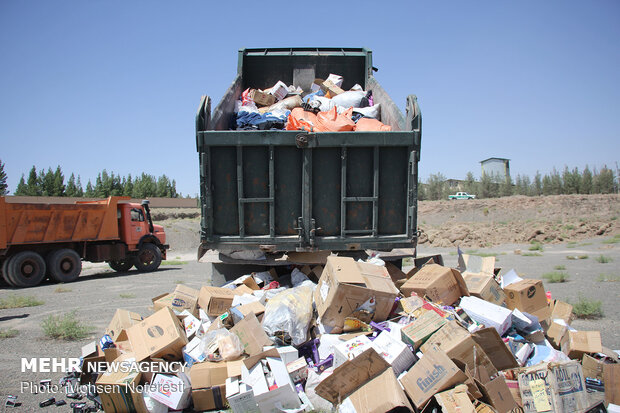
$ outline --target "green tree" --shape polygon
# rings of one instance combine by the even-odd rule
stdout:
[[[490,198],[495,196],[495,190],[493,180],[490,174],[483,173],[480,179],[479,192],[479,198]]]
[[[546,196],[552,194],[552,190],[551,177],[548,175],[546,173],[542,179],[542,194]]]
[[[539,196],[543,194],[543,184],[541,175],[539,171],[537,171],[532,185],[532,191],[534,195]]]
[[[127,179],[123,178],[122,186],[123,188],[123,195],[126,196],[132,196],[133,194],[133,188],[134,186],[131,174],[128,174]]]
[[[478,188],[478,184],[475,179],[474,174],[470,171],[466,174],[466,178],[464,184],[464,189],[466,193],[477,195],[479,191]]]
[[[601,170],[594,178],[594,187],[598,188],[598,193],[604,194],[615,193],[614,176],[613,171],[604,166]]]
[[[53,175],[54,179],[53,184],[53,196],[65,196],[65,191],[64,176],[59,165],[58,165]]]
[[[30,170],[26,185],[26,195],[31,196],[42,196],[42,190],[40,180],[37,174],[36,168],[34,165]]]
[[[65,195],[68,197],[78,197],[78,191],[76,183],[74,174],[72,172],[67,183],[65,191]]]
[[[142,172],[141,176],[136,178],[134,182],[133,198],[144,198],[156,196],[157,187],[157,183],[155,177]]]
[[[581,175],[576,167],[571,171],[566,165],[562,175],[563,183],[564,183],[563,188],[563,194],[576,194],[580,192]]]
[[[513,186],[511,177],[507,174],[505,178],[503,181],[500,185],[499,192],[500,196],[504,197],[507,196],[511,196],[513,193]]]
[[[522,178],[522,195],[526,195],[531,196],[533,195],[532,188],[532,184],[528,175],[524,175]]]
[[[3,196],[8,194],[7,176],[5,171],[4,168],[4,163],[3,163],[0,158],[0,196]]]
[[[77,190],[76,195],[78,197],[83,197],[84,195],[84,191],[82,187],[80,175],[78,175],[77,180],[76,186]]]
[[[27,195],[27,186],[25,181],[24,174],[22,174],[22,175],[15,191],[14,195],[21,196]]]
[[[589,168],[587,164],[585,168],[583,171],[581,178],[581,184],[579,189],[579,193],[584,194],[588,194],[592,193],[593,179],[592,173]]]
[[[428,199],[426,194],[425,185],[420,181],[418,181],[418,201],[423,201]]]
[[[551,173],[550,178],[551,190],[551,194],[555,195],[559,195],[563,193],[563,184],[562,179],[559,172],[554,167]]]
[[[90,180],[87,183],[86,188],[84,192],[84,196],[90,198],[95,197],[95,189],[92,184]]]
[[[54,183],[55,179],[54,172],[49,168],[45,173],[42,169],[39,173],[39,180],[41,187],[41,195],[46,196],[54,196],[55,189],[54,188]]]
[[[446,179],[444,175],[440,173],[435,174],[431,174],[427,181],[427,195],[430,200],[438,200],[443,199],[446,192],[445,183]]]

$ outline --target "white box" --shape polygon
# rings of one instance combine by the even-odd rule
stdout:
[[[240,383],[236,377],[226,379],[226,398],[233,413],[260,413],[252,389],[248,387],[245,383]]]
[[[467,315],[477,322],[483,324],[487,327],[492,327],[496,329],[501,337],[510,327],[512,323],[512,311],[503,307],[491,303],[476,297],[471,296],[461,297],[460,306],[467,314]]]
[[[416,361],[416,357],[406,344],[401,341],[394,340],[388,331],[384,331],[378,335],[372,343],[372,346],[378,354],[392,366],[394,372],[397,376],[404,371],[408,370]]]
[[[201,339],[195,336],[183,349],[183,357],[184,361],[188,364],[188,367],[190,367],[195,363],[200,362],[205,360],[206,358],[202,351],[200,349],[200,345]]]
[[[185,330],[187,338],[190,339],[198,330],[201,324],[201,321],[197,318],[191,314],[188,314],[183,320]]]
[[[269,91],[269,93],[276,97],[277,100],[279,101],[283,99],[287,96],[288,92],[288,88],[284,82],[280,81],[278,81]]]
[[[165,405],[174,410],[181,410],[189,406],[191,387],[189,380],[182,373],[179,377],[161,374],[157,374],[154,378],[148,391],[148,395],[153,399]]]
[[[307,379],[308,371],[307,373],[308,366],[306,361],[302,356],[296,360],[292,362],[287,364],[286,367],[290,377],[294,383],[300,382]]]
[[[255,394],[255,399],[261,413],[280,413],[286,409],[299,409],[301,406],[301,402],[295,390],[290,385],[285,385],[257,396]]]
[[[281,358],[285,365],[294,361],[298,359],[299,357],[298,350],[295,348],[291,346],[283,346],[285,347],[281,347],[277,348],[278,353],[279,353]]]
[[[334,346],[334,367],[338,367],[346,361],[351,360],[372,346],[371,341],[364,335],[360,335],[349,340]]]

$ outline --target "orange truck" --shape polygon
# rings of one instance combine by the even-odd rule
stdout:
[[[0,197],[0,263],[4,280],[13,287],[28,287],[37,285],[47,276],[58,282],[70,282],[76,280],[82,270],[82,260],[93,262],[106,262],[115,270],[120,272],[127,271],[133,266],[144,272],[155,271],[166,257],[167,243],[163,227],[152,223],[148,200],[139,204],[126,202],[131,198],[118,196],[96,201],[79,201],[72,204],[15,203],[6,201],[6,197]]]

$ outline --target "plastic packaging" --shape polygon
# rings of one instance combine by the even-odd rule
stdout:
[[[305,281],[299,286],[291,289],[287,289],[279,293],[267,302],[263,319],[263,327],[269,336],[276,337],[283,337],[284,341],[288,341],[289,336],[293,345],[299,345],[306,342],[307,332],[312,316],[312,297],[315,284],[309,281]]]
[[[348,91],[343,93],[342,93],[333,97],[332,100],[335,105],[343,106],[348,107],[360,107],[360,104],[363,98],[365,98],[366,94],[364,91]]]
[[[230,332],[226,328],[222,328],[207,332],[202,339],[199,347],[202,353],[206,356],[207,360],[212,361],[231,360],[240,356],[243,352],[243,347],[237,335]]]

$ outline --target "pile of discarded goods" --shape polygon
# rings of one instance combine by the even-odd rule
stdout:
[[[229,410],[236,412],[290,412],[313,411],[368,412],[407,411],[438,412],[571,412],[604,411],[606,402],[611,410],[620,400],[618,354],[602,347],[600,331],[577,331],[571,327],[572,305],[550,298],[540,280],[523,279],[512,270],[500,276],[493,257],[460,255],[458,270],[430,262],[407,273],[375,256],[367,262],[331,255],[323,266],[290,266],[287,274],[277,274],[275,270],[248,274],[221,287],[203,286],[199,291],[180,284],[172,292],[153,299],[153,313],[144,319],[138,314],[118,309],[102,340],[84,348],[82,370],[67,381],[80,384],[106,412],[147,412]],[[96,371],[103,363],[108,371]]]

